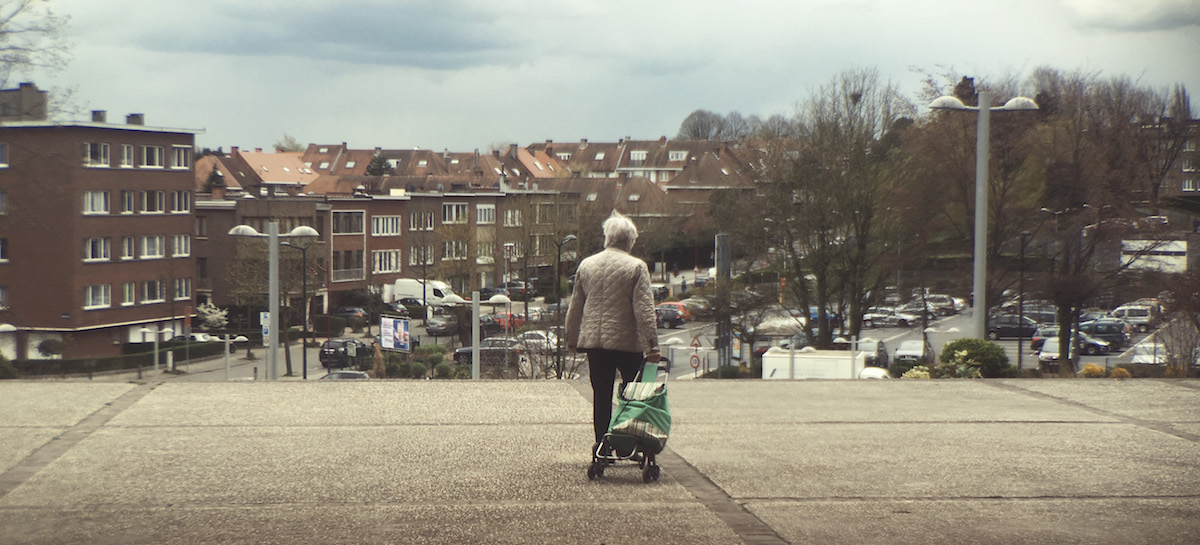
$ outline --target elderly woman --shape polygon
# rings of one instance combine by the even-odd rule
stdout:
[[[582,261],[578,267],[574,291],[567,315],[566,336],[568,349],[587,353],[593,396],[594,428],[597,444],[607,431],[611,418],[614,383],[618,370],[625,381],[633,381],[642,365],[643,353],[648,361],[656,363],[660,360],[653,298],[647,264],[629,254],[638,235],[636,226],[627,217],[615,212],[603,222],[604,249]]]

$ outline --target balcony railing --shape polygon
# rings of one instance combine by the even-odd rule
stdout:
[[[356,269],[345,269],[332,271],[332,281],[339,282],[363,280],[365,277],[363,268]]]

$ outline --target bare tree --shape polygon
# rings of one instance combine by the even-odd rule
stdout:
[[[0,87],[6,86],[13,74],[27,72],[35,69],[55,71],[66,65],[71,51],[71,44],[67,42],[62,33],[69,17],[55,14],[50,8],[50,0],[11,0],[0,5]]]
[[[696,110],[684,119],[675,138],[683,140],[715,140],[719,138],[725,121],[720,114],[705,110]]]
[[[285,132],[280,140],[274,144],[274,149],[279,152],[297,152],[304,151],[305,147],[298,142],[295,138]]]

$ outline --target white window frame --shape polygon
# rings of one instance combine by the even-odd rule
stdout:
[[[594,161],[600,161],[604,160],[605,156],[605,151],[601,151],[596,153]]]
[[[411,231],[433,231],[435,224],[435,216],[433,211],[419,211],[410,214],[409,229]]]
[[[190,147],[186,146],[172,146],[172,154],[171,169],[188,169],[191,165],[191,155],[192,151]]]
[[[0,168],[7,168],[9,165],[9,151],[7,143],[0,143]]]
[[[673,150],[668,152],[668,160],[673,162],[684,161],[687,159],[687,151],[679,150]]]
[[[522,227],[522,215],[520,209],[506,209],[504,212],[504,227]]]
[[[402,217],[399,215],[377,215],[372,217],[372,236],[400,236],[402,233]]]
[[[171,213],[176,214],[186,214],[191,212],[191,193],[188,191],[172,191],[171,196],[172,204]]]
[[[130,144],[121,144],[121,161],[120,166],[123,168],[134,168],[136,163],[134,146]]]
[[[145,235],[141,237],[140,248],[140,259],[161,259],[165,257],[164,238],[162,235]]]
[[[347,161],[345,164],[345,168],[348,169],[353,169],[356,165],[356,161],[350,160],[352,161]]]
[[[110,166],[109,151],[109,144],[100,142],[84,142],[82,145],[82,157],[83,165],[87,167],[106,167]]]
[[[84,196],[83,213],[89,215],[102,215],[110,213],[110,209],[109,192],[104,190],[89,190],[84,192]]]
[[[647,157],[648,153],[646,150],[630,150],[630,161],[645,161]]]
[[[135,214],[137,211],[138,192],[131,190],[121,190],[121,207],[120,214]]]
[[[409,250],[409,266],[434,265],[436,256],[433,245],[429,244],[424,245],[424,263],[421,258],[422,254],[421,250],[422,246],[411,246]]]
[[[1194,192],[1197,190],[1195,180],[1191,178],[1184,178],[1181,183],[1181,191],[1186,192]]]
[[[141,166],[144,168],[164,168],[163,146],[154,146],[146,145],[142,147],[142,159]]]
[[[464,261],[468,259],[469,247],[465,241],[457,240],[443,241],[442,261]]]
[[[476,224],[481,225],[492,225],[496,223],[496,204],[477,204],[476,211]]]
[[[1193,172],[1197,170],[1195,164],[1195,162],[1189,159],[1185,159],[1181,161],[1181,170],[1184,172]]]
[[[191,236],[184,234],[173,235],[172,248],[172,257],[187,257],[191,255]]]
[[[106,262],[111,260],[111,239],[107,237],[90,237],[84,239],[84,253],[83,262]]]
[[[0,216],[7,214],[7,194],[4,190],[0,189]]]
[[[107,308],[111,307],[111,284],[97,284],[95,285],[89,285],[84,287],[84,299],[83,306],[84,310]]]
[[[442,206],[442,214],[443,212],[442,224],[466,224],[469,220],[469,207],[467,203],[463,202],[455,202],[453,203],[444,203]]]
[[[144,190],[140,192],[141,199],[141,214],[165,214],[166,202],[165,192],[160,190]],[[153,208],[149,207],[152,203],[155,207]]]
[[[131,306],[136,304],[136,296],[137,286],[136,282],[124,282],[122,285],[122,293],[121,306]]]
[[[164,288],[161,281],[157,280],[148,280],[142,282],[142,303],[147,304],[160,303],[165,302],[165,297]],[[151,288],[155,288],[155,292],[151,293]]]
[[[190,300],[191,296],[192,279],[187,277],[183,278],[175,278],[173,284],[173,294],[175,300]]]
[[[137,258],[137,244],[135,236],[123,236],[121,240],[122,249],[121,260],[132,260]]]
[[[403,259],[401,250],[377,250],[372,252],[372,270],[374,274],[400,273]]]

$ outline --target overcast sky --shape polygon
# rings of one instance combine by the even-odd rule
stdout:
[[[109,122],[123,122],[126,113],[145,113],[147,125],[205,130],[196,139],[200,147],[270,147],[286,133],[302,143],[347,143],[354,148],[486,149],[505,142],[647,139],[675,135],[683,118],[696,109],[756,115],[790,114],[799,101],[846,69],[874,67],[906,91],[916,92],[923,77],[913,70],[944,71],[992,80],[1011,74],[1025,76],[1041,65],[1127,76],[1159,89],[1183,82],[1200,105],[1200,0],[661,0],[53,0],[54,11],[71,17],[68,30],[75,58],[63,72],[33,77],[41,88],[74,87],[81,108],[108,110]]]

